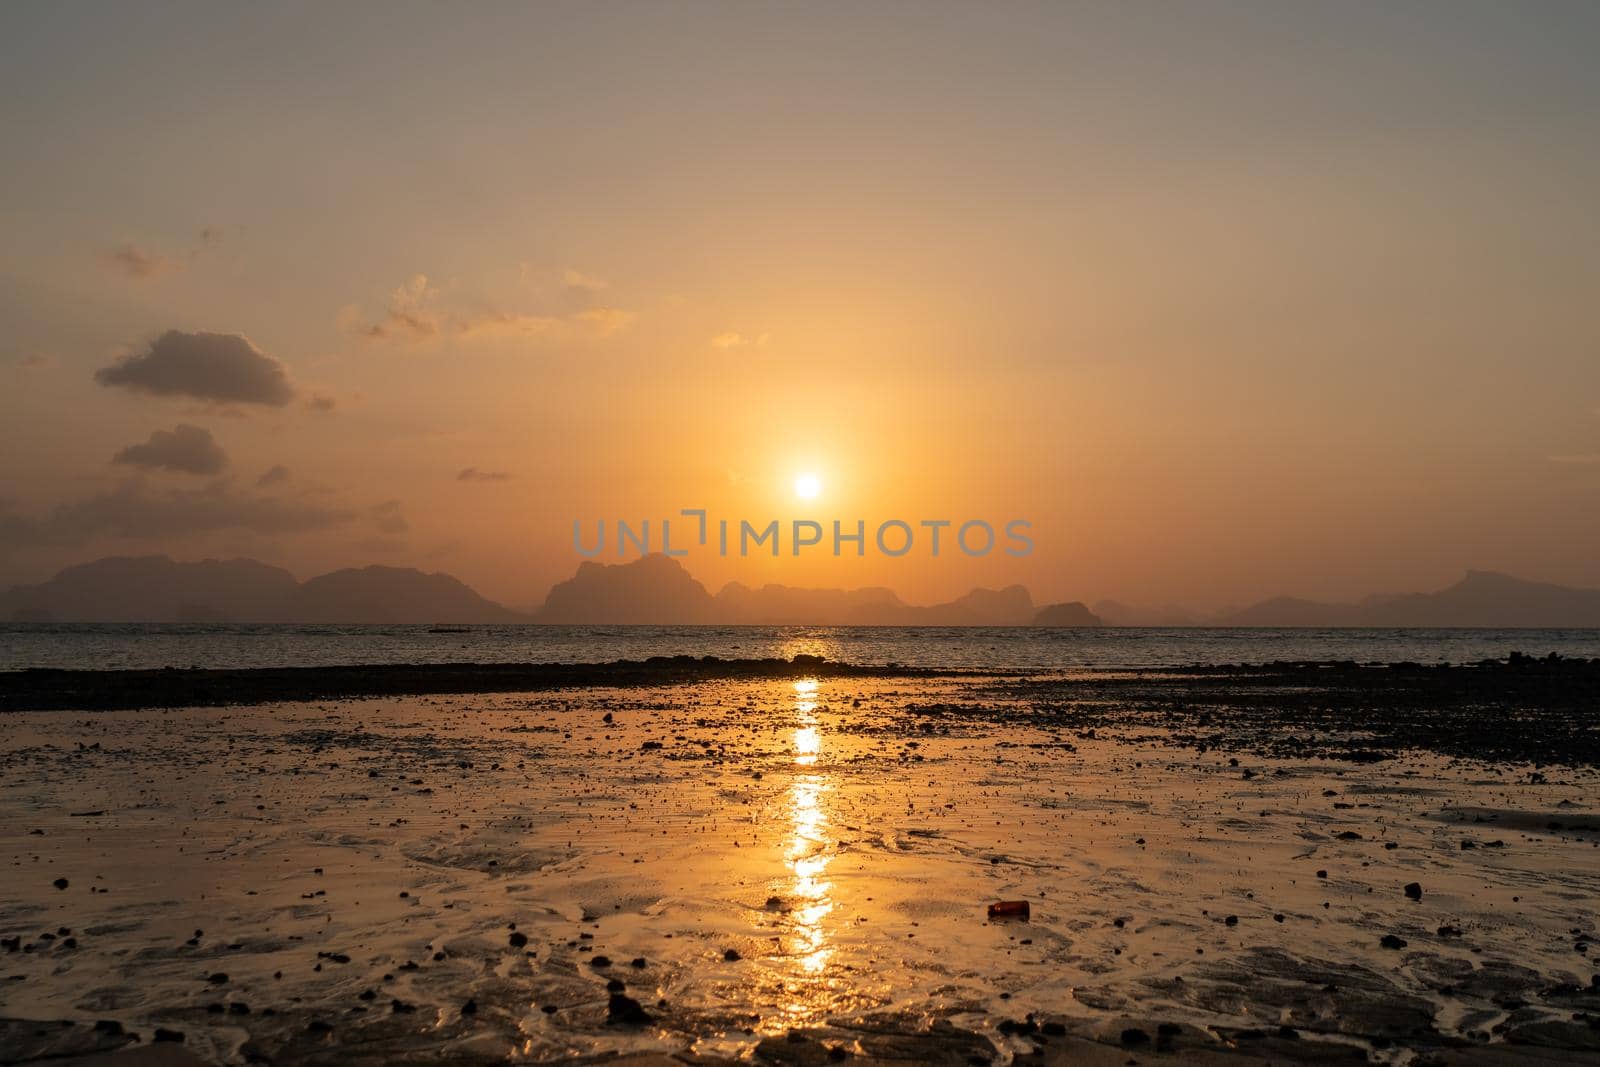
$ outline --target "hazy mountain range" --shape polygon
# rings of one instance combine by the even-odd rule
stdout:
[[[674,559],[654,554],[626,564],[606,565],[588,561],[581,563],[575,576],[554,586],[536,617],[540,621],[571,623],[699,623],[791,625],[1102,625],[1101,620],[1079,602],[1036,607],[1027,589],[1017,584],[1000,590],[976,589],[953,601],[927,606],[908,605],[886,587],[869,587],[852,590],[794,587],[772,584],[755,589],[732,581],[713,596]]]
[[[1078,601],[1037,606],[1026,588],[976,589],[950,602],[912,606],[884,587],[851,590],[729,583],[713,595],[675,559],[654,555],[619,565],[582,562],[572,578],[554,585],[541,609],[525,614],[490,601],[450,575],[379,566],[338,570],[301,582],[286,570],[249,559],[176,562],[164,556],[108,558],[64,569],[49,581],[0,593],[0,620],[78,622],[240,622],[461,624],[526,622],[616,624],[922,625],[1369,627],[1600,627],[1600,590],[1574,589],[1476,570],[1439,592],[1376,596],[1354,603],[1328,603],[1281,596],[1241,609],[1206,616],[1175,607],[1142,608],[1111,601],[1097,603],[1094,612]]]
[[[472,623],[525,621],[527,617],[486,599],[452,576],[381,566],[339,570],[300,583],[289,571],[249,559],[176,562],[165,556],[107,558],[65,569],[48,581],[35,586],[17,586],[0,596],[0,618],[15,621],[130,622]]]

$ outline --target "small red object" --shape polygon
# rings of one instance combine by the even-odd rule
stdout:
[[[992,919],[1015,919],[1028,920],[1030,916],[1030,906],[1028,901],[1005,901],[989,904],[988,909],[988,917]]]

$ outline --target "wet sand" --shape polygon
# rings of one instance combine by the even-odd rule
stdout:
[[[0,786],[0,1062],[453,1063],[620,1058],[620,1062],[1377,1062],[1410,1063],[1592,1062],[1600,1053],[1595,904],[1600,897],[1600,808],[1588,672],[1513,671],[1349,685],[1346,667],[1060,678],[714,677],[669,684],[96,713],[16,712],[4,716]],[[1027,900],[1029,922],[989,921],[987,904]]]

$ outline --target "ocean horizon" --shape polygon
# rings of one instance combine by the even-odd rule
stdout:
[[[1402,662],[1468,664],[1518,653],[1535,657],[1600,658],[1600,629],[1506,628],[1316,628],[1122,627],[1060,628],[1017,626],[571,625],[530,623],[479,625],[0,623],[0,672],[42,668],[89,670],[188,668],[218,669],[445,663],[597,663],[680,655],[734,659],[791,658],[806,654],[848,664],[1005,671],[1148,669],[1210,664],[1255,664],[1288,661]]]

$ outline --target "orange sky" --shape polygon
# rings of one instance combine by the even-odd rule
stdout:
[[[1280,593],[1342,598],[1443,585],[1469,566],[1600,586],[1600,370],[1593,294],[1600,290],[1600,81],[1581,42],[1596,40],[1596,8],[1550,4],[1532,19],[1497,5],[1285,5],[920,7],[883,4],[848,11],[687,5],[478,9],[227,11],[204,7],[87,13],[17,4],[0,13],[1,150],[0,581],[29,581],[99,554],[254,555],[302,574],[369,561],[449,571],[509,604],[526,607],[573,570],[572,520],[656,519],[696,505],[730,519],[1030,519],[1037,547],[1030,557],[688,559],[701,580],[892,586],[913,602],[1022,581],[1036,597],[1220,606]],[[152,344],[171,331],[241,336],[287,375],[288,401],[220,397],[214,380],[153,388]],[[209,433],[223,460],[125,450],[183,424]],[[825,483],[815,503],[792,494],[801,471]],[[142,360],[127,381],[96,381],[97,370]]]

